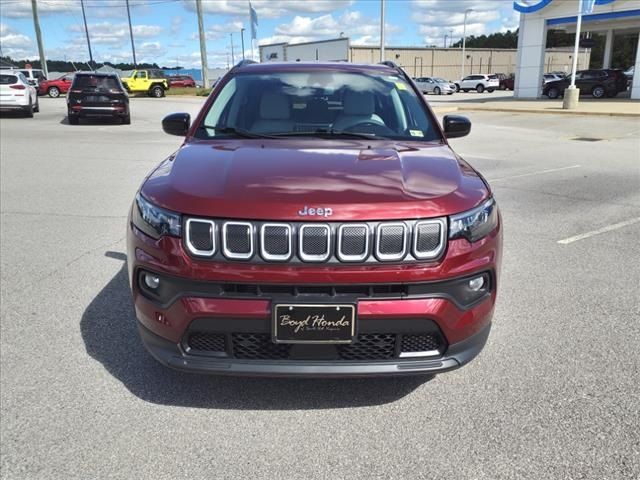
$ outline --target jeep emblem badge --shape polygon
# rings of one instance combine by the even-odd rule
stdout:
[[[298,216],[319,216],[328,217],[333,214],[332,208],[324,207],[309,207],[305,205],[302,209],[298,211]]]

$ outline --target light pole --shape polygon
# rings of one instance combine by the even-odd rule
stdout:
[[[464,78],[465,62],[466,58],[465,54],[466,44],[466,25],[467,17],[468,13],[472,12],[473,10],[469,8],[469,9],[465,10],[464,17],[463,31],[462,48],[461,72],[461,74],[460,79]]]
[[[245,56],[244,39],[244,34],[245,28],[241,28],[241,41],[242,55],[242,59],[245,60]]]
[[[235,60],[234,52],[233,39],[233,33],[230,33],[231,47],[231,64],[233,67]]]
[[[381,0],[380,7],[381,10],[380,15],[380,62],[383,62],[385,59],[385,0]]]

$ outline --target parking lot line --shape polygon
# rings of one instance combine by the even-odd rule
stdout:
[[[574,165],[570,166],[556,168],[543,170],[510,176],[500,177],[493,179],[488,179],[489,182],[501,181],[502,180],[518,178],[537,175],[556,172],[559,171],[577,168],[581,167],[581,165]]]
[[[632,219],[614,224],[609,225],[600,229],[588,232],[574,236],[564,239],[558,241],[558,243],[564,245],[568,244],[597,235],[621,228],[636,223],[640,222],[640,217]]]

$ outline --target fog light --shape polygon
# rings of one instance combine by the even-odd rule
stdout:
[[[160,282],[160,278],[158,276],[147,273],[144,276],[144,281],[146,286],[151,289],[154,290],[158,288]]]
[[[484,276],[480,276],[470,280],[468,284],[470,290],[474,291],[478,291],[484,286],[485,282]]]

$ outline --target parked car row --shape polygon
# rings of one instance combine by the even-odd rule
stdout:
[[[595,98],[614,97],[621,92],[626,91],[628,80],[626,74],[621,70],[609,69],[577,70],[575,77],[575,86],[580,89],[580,95],[590,95]],[[546,79],[541,93],[551,99],[556,99],[563,96],[565,91],[571,84],[571,74],[559,79]]]

